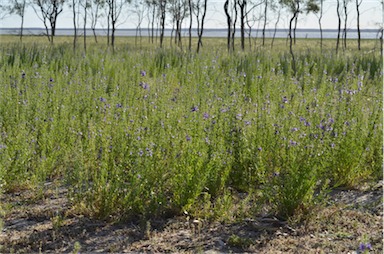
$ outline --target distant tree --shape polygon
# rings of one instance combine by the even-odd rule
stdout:
[[[4,18],[8,15],[16,14],[16,15],[20,16],[21,20],[20,31],[20,41],[22,41],[24,25],[24,21],[25,11],[27,4],[27,0],[8,0],[10,1],[8,4],[4,4],[0,5],[0,10],[2,10],[2,11],[0,15],[0,19]]]
[[[273,48],[273,45],[275,38],[277,30],[277,26],[280,20],[281,10],[279,7],[277,11],[277,16],[276,21],[274,27],[274,31],[271,43],[271,48]]]
[[[341,21],[340,4],[340,0],[336,0],[337,2],[336,10],[337,12],[338,21],[338,25],[336,45],[336,55],[338,52],[340,40],[341,26]]]
[[[228,51],[234,51],[235,47],[234,43],[235,41],[236,24],[237,18],[237,3],[231,0],[226,0],[224,4],[224,9],[226,17],[227,25],[227,47]]]
[[[159,0],[160,19],[160,48],[164,47],[163,46],[164,36],[165,26],[166,14],[167,0]]]
[[[157,16],[159,8],[158,9],[159,3],[157,0],[145,0],[145,4],[148,11],[147,12],[148,26],[149,42],[150,40],[153,44],[154,43],[155,25],[156,16]]]
[[[90,21],[90,25],[93,33],[94,39],[96,43],[98,42],[97,38],[96,29],[97,23],[98,25],[99,18],[103,17],[103,13],[99,11],[101,10],[105,7],[106,3],[105,0],[91,0],[89,3],[90,6],[87,9],[89,13]]]
[[[204,29],[204,25],[207,9],[207,0],[204,0],[204,4],[200,3],[200,0],[197,0],[195,8],[195,12],[197,23],[198,42],[197,47],[197,53],[199,53],[200,49],[202,46],[202,37]],[[200,19],[200,10],[202,7],[202,16]]]
[[[147,5],[141,0],[135,0],[132,4],[133,9],[132,10],[133,14],[135,14],[137,18],[137,20],[135,32],[135,45],[137,45],[138,38],[139,36],[140,41],[140,45],[141,43],[142,36],[141,31],[141,26],[143,22]]]
[[[320,48],[322,51],[323,41],[323,33],[322,24],[323,10],[323,6],[324,0],[319,0],[319,5],[320,3],[319,9],[319,13],[317,13],[319,14],[315,13],[316,17],[317,15],[319,27],[320,33]]]
[[[192,0],[188,0],[188,4],[189,16],[190,17],[189,22],[188,34],[189,38],[188,43],[188,50],[191,51],[192,47],[192,33],[193,17],[192,13],[193,11],[193,4]]]
[[[297,18],[299,14],[300,13],[304,11],[308,14],[308,13],[313,12],[318,12],[319,8],[315,0],[280,0],[282,5],[287,7],[290,12],[292,15],[289,22],[289,35],[288,33],[290,44],[290,51],[292,58],[292,68],[294,72],[295,75],[296,73],[296,68],[295,57],[293,51],[293,33],[292,35],[293,22],[297,22]]]
[[[60,13],[62,13],[65,0],[33,0],[33,4],[32,6],[39,19],[42,21],[45,27],[48,40],[52,43],[53,43],[53,39],[55,35],[56,29],[57,19]],[[49,22],[50,27],[50,31],[49,33],[48,22]]]
[[[175,44],[176,44],[180,47],[182,46],[181,33],[181,29],[182,23],[185,17],[187,16],[188,12],[188,8],[186,0],[169,0],[168,3],[168,11],[170,15],[173,22],[173,26],[175,29],[176,34],[175,37]]]
[[[241,48],[244,52],[245,48],[245,25],[247,13],[246,9],[247,7],[247,0],[237,0],[237,5],[239,6],[240,12],[240,28],[241,44]]]
[[[106,0],[106,1],[108,8],[108,27],[111,27],[111,35],[110,33],[111,43],[112,48],[114,51],[115,43],[115,35],[117,24],[117,22],[122,12],[124,5],[129,1],[123,0]]]
[[[343,0],[344,19],[344,23],[343,36],[343,44],[345,50],[347,47],[347,27],[348,11],[348,4],[350,0]]]
[[[357,19],[357,26],[358,42],[358,50],[361,50],[361,39],[360,22],[360,6],[362,2],[362,0],[356,0],[355,3],[356,3]]]
[[[76,50],[78,33],[79,14],[79,9],[78,11],[79,5],[79,0],[72,0],[72,2],[69,2],[69,7],[72,8],[73,19],[74,33],[73,45],[73,49]]]

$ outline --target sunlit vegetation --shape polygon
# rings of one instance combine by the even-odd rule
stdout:
[[[222,215],[235,200],[234,195],[241,193],[252,196],[253,213],[263,206],[284,219],[310,208],[329,190],[338,186],[353,187],[382,178],[383,145],[382,62],[374,41],[362,41],[362,51],[349,50],[336,55],[333,50],[335,41],[325,41],[322,54],[315,40],[298,40],[295,50],[296,54],[296,71],[291,70],[292,60],[285,40],[277,40],[272,50],[268,47],[256,47],[251,51],[227,53],[225,39],[205,39],[200,55],[167,46],[160,50],[151,44],[135,45],[134,38],[117,38],[114,53],[102,43],[88,45],[86,54],[81,48],[73,50],[70,38],[57,38],[53,46],[38,37],[25,37],[23,44],[14,43],[18,38],[2,36],[0,54],[0,183],[4,193],[25,188],[37,189],[47,181],[57,181],[68,188],[74,208],[88,216],[100,218],[128,219],[178,215],[186,212],[212,218]]]

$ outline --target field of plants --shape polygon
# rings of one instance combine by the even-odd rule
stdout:
[[[3,196],[23,190],[33,191],[37,197],[49,181],[66,188],[72,210],[87,217],[111,221],[147,220],[153,218],[168,218],[187,214],[193,218],[202,218],[213,221],[226,219],[230,210],[236,205],[236,212],[230,216],[241,218],[261,213],[272,214],[283,221],[296,216],[304,217],[335,188],[357,188],[365,184],[376,183],[382,178],[383,148],[383,68],[382,59],[374,41],[363,41],[362,50],[358,52],[352,42],[348,49],[335,54],[332,41],[321,51],[315,40],[301,40],[295,45],[296,73],[292,72],[292,59],[284,40],[276,41],[274,48],[264,47],[251,51],[227,53],[225,39],[206,39],[201,53],[197,54],[170,47],[161,49],[150,43],[136,47],[133,38],[119,39],[114,53],[102,43],[88,45],[86,53],[79,47],[75,52],[69,39],[59,37],[53,46],[36,37],[26,38],[23,44],[17,43],[17,38],[3,37],[0,42],[0,181]]]

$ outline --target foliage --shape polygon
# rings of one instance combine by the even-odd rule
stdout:
[[[381,178],[382,162],[382,65],[377,54],[336,56],[330,52],[303,51],[298,57],[298,71],[296,77],[292,79],[288,53],[261,51],[228,55],[224,49],[214,48],[199,55],[166,49],[116,49],[117,54],[109,54],[100,46],[89,47],[87,55],[73,51],[68,43],[54,46],[2,43],[0,54],[1,81],[0,104],[0,183],[6,192],[18,185],[34,183],[38,185],[49,179],[58,179],[66,184],[76,205],[82,212],[101,218],[125,219],[135,217],[168,216],[194,210],[202,200],[207,203],[206,210],[215,209],[215,201],[221,215],[231,201],[229,189],[241,192],[261,192],[260,202],[269,203],[273,212],[285,218],[294,215],[297,210],[312,206],[316,192],[329,182],[331,186],[357,186],[363,181]]]

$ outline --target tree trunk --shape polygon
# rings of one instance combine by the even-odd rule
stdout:
[[[72,3],[73,18],[74,32],[73,47],[74,51],[76,50],[77,38],[77,32],[76,15],[76,0],[73,0]]]
[[[229,52],[231,49],[231,26],[232,22],[231,17],[228,10],[229,0],[226,0],[224,4],[224,8],[227,20],[227,48]]]
[[[188,50],[191,51],[192,47],[192,25],[193,21],[192,10],[192,0],[188,0],[189,9],[190,19],[189,27],[188,31],[189,39],[188,46]]]
[[[268,0],[263,0],[265,1],[264,12],[264,21],[262,33],[262,44],[264,47],[265,43],[265,33],[267,21],[267,12],[268,4]]]
[[[207,0],[204,0],[204,4],[203,15],[201,20],[200,29],[198,31],[198,38],[197,53],[199,53],[200,49],[202,46],[202,38],[204,27],[205,18],[207,10]],[[199,19],[198,22],[200,22]]]
[[[344,14],[345,15],[344,19],[344,23],[343,38],[343,44],[345,50],[347,47],[347,20],[348,16],[347,9],[347,0],[343,0]]]
[[[356,0],[356,4],[357,18],[357,25],[358,41],[358,50],[361,50],[361,39],[360,22],[360,8],[359,8],[362,2],[362,0]]]
[[[337,0],[337,6],[336,11],[337,9],[338,23],[338,31],[337,35],[336,48],[336,55],[338,52],[340,40],[341,27],[341,23],[340,10],[339,11],[340,5],[340,0]]]

